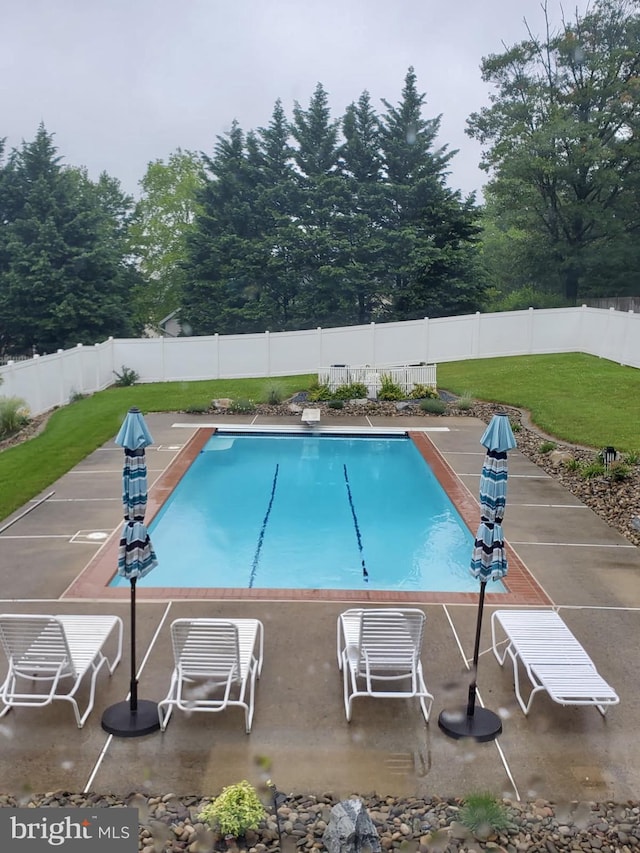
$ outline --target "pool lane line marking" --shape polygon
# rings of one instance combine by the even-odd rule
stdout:
[[[155,632],[147,649],[147,651],[136,673],[136,678],[138,680],[168,616],[169,611],[172,607],[173,601],[168,602]],[[91,791],[95,777],[103,761],[109,747],[114,737],[114,734],[109,734],[99,754],[95,764],[83,789],[82,793],[85,794]],[[129,701],[131,693],[129,691],[124,701]]]
[[[363,580],[368,583],[369,576],[364,557],[362,539],[349,481],[347,468],[347,464],[343,464],[344,475],[348,498],[352,514],[361,561]]]
[[[275,469],[270,498],[265,516],[263,520],[258,539],[256,550],[254,556],[250,575],[248,588],[252,588],[255,581],[256,574],[266,529],[269,517],[274,501],[279,471],[279,463],[275,465]]]
[[[507,775],[512,785],[517,801],[521,801],[521,797],[504,752],[496,738],[493,742],[498,752],[501,761]],[[470,666],[463,649],[462,644],[446,605],[443,605],[443,610],[448,621],[466,668],[470,671]],[[480,692],[476,685],[476,696],[482,708],[485,708]]]

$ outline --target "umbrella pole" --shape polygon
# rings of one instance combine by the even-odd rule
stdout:
[[[467,716],[473,716],[475,712],[478,661],[479,657],[479,651],[483,613],[484,602],[486,586],[486,580],[481,580],[479,600],[474,649],[472,675],[472,680],[469,687],[467,710]]]
[[[132,714],[137,713],[138,705],[136,667],[136,577],[131,577],[130,582],[131,593],[130,614],[131,636],[130,644],[131,660],[130,693],[130,711]]]
[[[455,739],[470,737],[479,742],[486,742],[494,740],[502,731],[502,725],[500,717],[491,710],[481,707],[476,709],[477,673],[484,601],[485,596],[486,580],[481,581],[474,650],[472,682],[469,687],[468,696],[468,701],[466,709],[458,709],[453,711],[443,710],[439,716],[438,723],[441,730],[448,736]]]

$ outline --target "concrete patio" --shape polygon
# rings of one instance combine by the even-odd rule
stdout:
[[[541,694],[526,718],[515,702],[511,669],[499,667],[490,650],[489,614],[495,599],[486,607],[478,682],[482,702],[503,716],[503,735],[493,744],[449,740],[436,725],[441,710],[465,705],[476,615],[475,604],[458,599],[417,602],[428,617],[423,662],[426,681],[435,698],[430,724],[426,726],[415,700],[357,700],[351,724],[345,722],[335,650],[335,617],[354,601],[203,600],[172,597],[147,600],[140,585],[137,632],[141,698],[160,700],[166,693],[172,665],[168,623],[181,616],[252,616],[265,624],[265,663],[257,691],[253,731],[245,735],[242,714],[237,708],[220,714],[174,715],[166,732],[130,740],[107,736],[99,724],[103,709],[128,695],[128,600],[96,595],[89,599],[70,597],[70,585],[120,525],[122,450],[110,441],[58,481],[37,500],[5,521],[0,537],[1,611],[6,612],[79,613],[106,612],[119,614],[125,621],[125,657],[111,679],[100,674],[95,709],[80,731],[66,702],[38,710],[16,709],[0,720],[0,788],[15,795],[56,790],[131,793],[215,794],[221,786],[247,778],[258,785],[270,777],[284,791],[457,796],[482,788],[507,797],[526,799],[626,801],[640,795],[640,740],[635,736],[640,687],[636,666],[640,655],[640,561],[638,550],[516,450],[510,454],[509,496],[504,528],[510,543],[622,700],[603,718],[594,707],[560,707]],[[478,442],[485,425],[473,418],[362,418],[349,425],[447,427],[446,431],[430,432],[428,436],[472,495],[477,496],[484,451]],[[152,413],[146,419],[156,444],[147,451],[150,484],[157,480],[198,426],[212,418]],[[250,423],[254,418],[226,417],[225,422]],[[273,418],[259,418],[256,423],[275,423]]]

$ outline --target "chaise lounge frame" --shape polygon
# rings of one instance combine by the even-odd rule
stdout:
[[[417,697],[424,717],[427,723],[434,696],[426,689],[420,657],[424,633],[425,615],[421,610],[410,608],[353,608],[340,614],[337,621],[337,651],[338,665],[343,673],[343,688],[346,719],[351,721],[353,700],[358,697],[367,696],[377,698],[404,698]],[[404,682],[404,689],[390,690],[380,690],[382,686],[396,683],[400,689],[400,682]]]
[[[244,708],[246,733],[250,733],[254,714],[255,682],[260,676],[263,662],[264,630],[262,622],[256,619],[181,618],[173,621],[170,627],[175,665],[168,694],[158,705],[158,710],[161,729],[165,731],[174,707],[187,712],[219,712],[232,705]]]
[[[556,612],[551,610],[496,610],[491,617],[492,646],[495,657],[502,666],[508,656],[513,664],[515,695],[524,715],[528,715],[535,694],[545,691],[553,701],[561,705],[595,705],[603,716],[610,705],[618,704],[620,699],[613,689],[599,674],[595,665],[579,642]],[[519,663],[523,666],[532,686],[528,701],[523,698],[520,685]],[[504,649],[500,650],[501,645],[506,642]],[[504,633],[506,639],[500,639]]]
[[[72,703],[78,728],[82,728],[94,705],[97,675],[106,664],[110,676],[121,659],[123,626],[121,617],[105,615],[59,615],[1,614],[0,619],[0,641],[9,662],[9,670],[0,690],[0,701],[4,706],[0,712],[1,718],[15,707],[43,707],[58,699]],[[87,673],[91,675],[89,700],[84,712],[80,713],[76,695]],[[111,635],[115,635],[116,649],[111,661],[103,651]],[[73,679],[70,689],[64,689],[69,679]],[[31,681],[29,693],[22,685]]]

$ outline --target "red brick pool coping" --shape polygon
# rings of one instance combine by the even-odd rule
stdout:
[[[136,593],[138,600],[181,600],[188,599],[211,600],[329,601],[388,603],[476,604],[478,593],[360,590],[213,588],[153,587],[137,586]],[[124,600],[130,597],[129,585],[109,587],[116,570],[120,527],[111,535],[92,560],[63,594],[62,598],[113,600]],[[425,432],[408,430],[408,434],[448,495],[471,531],[475,533],[479,520],[479,504],[456,475]],[[487,592],[485,600],[488,605],[550,605],[551,601],[537,583],[512,547],[507,543],[509,574],[503,582],[508,591],[503,593]],[[150,523],[215,430],[208,428],[199,428],[180,451],[173,462],[150,489],[145,520]]]

